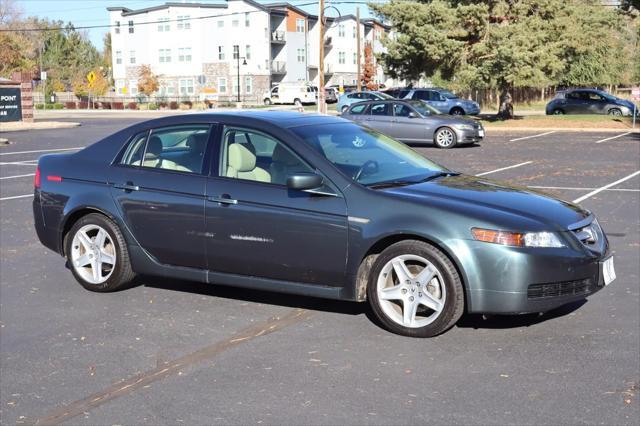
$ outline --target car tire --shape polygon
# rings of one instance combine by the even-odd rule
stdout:
[[[559,109],[554,109],[552,112],[553,115],[563,115],[565,114],[564,110],[557,108]]]
[[[77,281],[87,290],[98,292],[109,292],[119,290],[130,284],[135,279],[135,274],[132,269],[126,242],[119,228],[112,220],[101,214],[91,213],[80,218],[71,228],[65,238],[65,254],[70,268]]]
[[[367,292],[368,301],[375,316],[386,329],[397,334],[412,337],[431,337],[441,334],[453,326],[460,318],[464,311],[464,292],[461,278],[451,260],[441,251],[432,245],[422,241],[406,240],[394,244],[385,249],[375,260],[370,271]]]
[[[452,115],[456,116],[465,115],[465,111],[461,108],[459,107],[455,107],[450,110],[449,114]]]
[[[455,131],[448,127],[442,127],[435,132],[434,137],[434,142],[437,147],[443,149],[449,149],[454,147],[457,143],[457,137]]]
[[[272,103],[271,99],[267,98],[265,98],[263,102],[265,103],[263,104],[268,106],[272,104]]]
[[[302,103],[300,99],[296,98],[295,100],[294,98],[294,104],[297,108],[298,107],[302,106]]]
[[[347,109],[348,111],[349,106],[346,105],[341,107],[341,112],[342,114],[346,113]]]
[[[617,108],[613,108],[608,111],[609,116],[610,115],[615,116],[621,116],[623,115],[621,110]]]

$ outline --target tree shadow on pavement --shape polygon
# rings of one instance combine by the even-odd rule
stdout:
[[[527,327],[560,317],[565,316],[575,311],[587,303],[587,298],[564,305],[560,307],[541,314],[537,313],[513,315],[494,315],[466,314],[457,322],[457,327],[463,328],[484,329],[507,329],[512,328]]]

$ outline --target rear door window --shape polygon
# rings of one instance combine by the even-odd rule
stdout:
[[[351,108],[349,112],[350,114],[355,115],[360,115],[364,114],[366,110],[368,105],[367,104],[363,104],[361,105],[356,105]]]

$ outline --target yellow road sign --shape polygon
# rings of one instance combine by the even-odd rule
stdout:
[[[88,73],[86,77],[88,82],[90,85],[95,81],[96,77],[96,75],[94,71],[92,71]]]

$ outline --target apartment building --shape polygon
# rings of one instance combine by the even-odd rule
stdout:
[[[112,43],[113,75],[117,95],[136,96],[141,65],[148,65],[161,80],[158,95],[172,97],[179,96],[194,97],[204,91],[215,91],[223,99],[236,99],[239,90],[241,99],[258,101],[269,88],[280,82],[303,81],[318,82],[319,39],[320,35],[318,17],[286,3],[261,4],[251,0],[229,0],[219,4],[176,2],[135,10],[124,7],[109,7]],[[357,72],[355,17],[348,15],[336,19],[328,18],[325,34],[325,81],[327,85],[355,84]],[[381,39],[391,29],[374,19],[361,20],[361,46],[364,53],[364,42],[371,42],[375,52],[382,51]],[[388,83],[381,67],[377,67],[376,81],[380,83]]]

